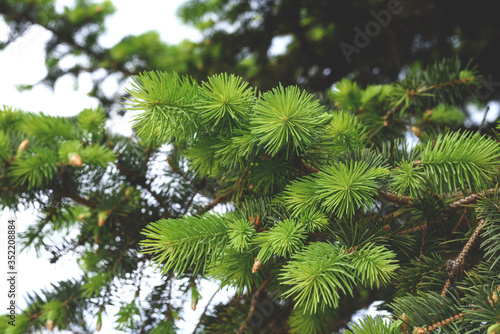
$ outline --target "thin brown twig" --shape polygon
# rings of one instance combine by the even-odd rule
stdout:
[[[164,201],[158,193],[156,193],[146,181],[144,177],[140,177],[126,168],[126,167],[119,163],[115,163],[115,165],[119,171],[123,173],[129,182],[133,184],[137,184],[150,193],[153,197],[158,203],[165,211],[167,218],[170,214],[168,207],[164,203]]]
[[[435,219],[433,223],[426,227],[431,228],[441,223],[444,218],[448,215],[462,206],[470,205],[476,202],[483,196],[487,194],[491,195],[495,192],[495,188],[486,190],[480,193],[472,194],[464,198],[458,200],[452,203],[444,210],[444,214]],[[405,235],[412,234],[418,232],[422,229],[422,226],[417,226],[412,228],[406,229],[397,233],[397,235]]]
[[[182,216],[186,215],[186,214],[193,203],[194,199],[198,192],[198,190],[195,190],[190,198],[183,211]]]
[[[468,208],[466,207],[463,212],[457,223],[453,229],[451,233],[455,233],[458,228],[461,224],[464,218],[468,211]]]
[[[66,193],[61,195],[64,197],[66,197],[71,199],[76,202],[84,205],[90,208],[94,209],[97,207],[96,203],[93,202],[88,199],[84,198],[77,194],[72,194]]]
[[[482,130],[483,127],[489,110],[490,108],[488,105],[485,110],[483,118],[478,130],[478,133],[481,134]]]
[[[437,330],[439,328],[444,327],[450,323],[459,319],[463,317],[463,312],[460,312],[460,313],[450,317],[441,321],[439,321],[431,325],[423,327],[414,327],[413,333],[417,334],[421,334],[430,333]]]
[[[115,262],[111,271],[112,275],[114,276],[116,268],[121,261],[125,253],[128,248],[128,246],[132,240],[132,239],[135,235],[137,231],[138,225],[136,225],[136,226],[125,242],[119,255]]]
[[[425,239],[427,228],[427,220],[425,220],[424,225],[422,227],[422,237],[420,251],[419,257],[419,261],[421,261],[423,255],[423,251],[424,247]]]
[[[152,146],[148,146],[145,151],[145,158],[143,162],[143,169],[144,173],[146,173],[148,166],[149,160],[151,156],[151,153],[153,149]]]
[[[200,210],[197,212],[197,216],[205,213],[210,210],[233,194],[237,189],[243,180],[243,175],[238,181],[234,187],[228,192],[224,194],[218,195],[215,199]]]
[[[481,219],[478,223],[474,231],[467,242],[464,246],[462,250],[456,258],[455,260],[451,261],[447,264],[447,270],[446,268],[447,273],[451,276],[457,276],[462,271],[464,264],[465,257],[478,237],[484,226],[486,220]],[[440,295],[446,295],[449,285],[448,280],[447,280]]]
[[[270,275],[253,294],[251,300],[251,306],[249,311],[245,320],[241,325],[237,333],[242,334],[246,328],[248,324],[256,309],[261,293],[266,289],[268,285],[271,281],[274,275]]]
[[[485,196],[486,194],[490,195],[494,193],[495,192],[495,188],[491,188],[486,191],[483,191],[479,193],[472,194],[468,196],[458,200],[450,204],[446,209],[446,211],[452,211],[462,206],[473,204],[478,201],[480,197]]]
[[[411,197],[407,196],[399,196],[395,194],[384,191],[379,191],[379,196],[388,201],[391,202],[399,204],[408,204],[412,201]]]
[[[457,256],[456,260],[455,260],[457,264],[463,265],[464,259],[465,257],[468,253],[473,243],[475,242],[484,226],[485,222],[485,219],[481,219],[478,223],[473,233],[459,255]]]
[[[176,173],[180,176],[185,180],[187,181],[191,181],[178,167],[174,165],[172,158],[168,157],[167,158],[166,160],[170,167],[171,167],[172,171]]]

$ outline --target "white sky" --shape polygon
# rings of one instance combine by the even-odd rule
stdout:
[[[34,84],[43,78],[46,73],[44,62],[44,45],[50,36],[49,32],[37,26],[30,29],[26,35],[10,45],[7,49],[0,53],[0,106],[9,105],[26,111],[43,112],[51,115],[74,116],[83,109],[98,105],[97,100],[86,95],[91,88],[90,75],[82,75],[78,81],[78,90],[74,89],[73,78],[65,77],[57,81],[54,92],[49,88],[38,85],[32,91],[18,92],[14,86],[21,84]],[[158,30],[162,40],[173,45],[184,39],[199,40],[202,36],[194,29],[183,25],[174,13],[183,0],[146,0],[139,3],[132,0],[113,1],[117,9],[116,13],[106,21],[107,32],[100,42],[107,47],[118,42],[124,36],[130,34],[136,35],[151,30]],[[19,271],[17,292],[21,295],[43,288],[50,289],[50,283],[73,277],[79,270],[74,258],[67,257],[62,259],[54,265],[49,263],[50,254],[43,254],[42,258],[37,258],[35,252],[22,253],[18,258]],[[178,333],[191,333],[208,300],[216,289],[216,285],[205,282],[202,292],[203,299],[199,303],[196,311],[191,311],[190,300],[183,305],[185,311],[182,315],[185,321],[176,323],[181,329]],[[18,231],[22,231],[37,218],[30,212],[23,212],[17,215]],[[112,322],[116,309],[109,308],[107,317],[103,316],[103,326],[100,333],[124,333],[112,329]],[[120,129],[130,134],[130,117],[116,118],[110,126],[114,129]],[[14,214],[5,210],[0,215],[1,226],[0,237],[2,248],[6,241],[4,227],[7,219]],[[2,274],[0,281],[0,305],[5,305],[4,291],[7,291],[4,278],[4,265],[0,270]],[[0,21],[0,40],[6,40],[7,28],[4,22]],[[228,293],[220,292],[214,300],[213,304],[227,299]],[[58,6],[71,5],[74,1],[58,0]],[[17,301],[22,309],[26,304],[19,296]],[[55,329],[54,333],[65,333]],[[2,249],[1,255],[6,252]]]

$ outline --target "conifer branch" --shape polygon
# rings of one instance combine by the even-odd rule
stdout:
[[[435,323],[426,327],[415,327],[413,333],[418,334],[423,334],[430,333],[436,330],[441,327],[443,327],[454,321],[458,320],[464,316],[462,312],[459,313],[446,319]]]
[[[474,78],[467,77],[466,78],[462,78],[449,81],[428,86],[424,86],[420,88],[416,91],[416,94],[426,93],[430,91],[438,89],[443,87],[460,85],[468,83],[474,80],[472,79]]]
[[[462,266],[463,266],[464,259],[465,257],[468,253],[471,247],[478,237],[485,224],[485,220],[481,219],[478,223],[473,233],[460,253],[455,260],[455,264]]]
[[[407,235],[419,232],[420,231],[425,228],[432,228],[441,223],[442,221],[447,215],[461,207],[471,205],[477,202],[480,198],[486,194],[492,195],[495,191],[495,188],[491,188],[486,191],[480,192],[481,193],[472,194],[464,198],[458,200],[452,203],[444,210],[444,214],[436,218],[433,223],[426,227],[418,226],[401,231],[396,234],[400,235]],[[461,220],[457,224],[458,226]],[[456,230],[456,228],[453,229]]]
[[[379,191],[379,195],[387,201],[403,205],[408,204],[412,201],[412,198],[408,196],[399,196],[396,194],[385,191]]]
[[[486,195],[490,195],[494,194],[495,190],[495,188],[491,188],[486,191],[483,191],[479,193],[472,194],[464,198],[458,200],[450,204],[450,205],[444,210],[449,212],[455,210],[463,206],[467,206],[475,203],[482,197]]]
[[[173,273],[174,272],[170,271],[167,278],[168,282],[168,286],[167,303],[167,315],[166,317],[168,321],[172,321],[172,319],[173,311],[171,302],[172,298],[171,299],[172,294],[173,282]]]
[[[267,287],[271,281],[274,275],[270,275],[253,294],[251,300],[251,306],[249,311],[245,320],[241,325],[237,333],[239,334],[243,334],[248,324],[256,309],[261,294]]]

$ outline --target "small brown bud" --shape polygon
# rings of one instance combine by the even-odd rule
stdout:
[[[420,129],[418,127],[412,126],[411,131],[412,129],[412,131],[415,135],[416,136],[419,138],[421,138],[422,133]]]
[[[493,325],[488,328],[487,334],[500,334],[500,323],[497,323]]]
[[[81,212],[78,216],[78,220],[81,221],[83,221],[85,217],[86,216],[82,213]]]
[[[198,302],[197,300],[193,298],[191,301],[191,307],[194,312],[196,309],[197,304]]]
[[[81,167],[82,165],[82,159],[78,153],[73,153],[69,158],[69,165],[76,167]]]
[[[101,330],[102,326],[102,321],[99,319],[97,322],[96,327],[96,331],[99,332]]]
[[[54,322],[52,321],[54,320],[47,320],[46,324],[47,328],[51,331],[53,331],[53,330],[55,326]]]
[[[252,273],[254,273],[260,270],[262,264],[260,260],[256,258],[255,257],[254,263],[252,269]]]
[[[25,151],[29,145],[29,141],[26,139],[24,140],[20,143],[20,144],[18,148],[18,154],[19,154]]]
[[[101,227],[105,224],[107,217],[108,219],[108,214],[105,212],[99,212],[98,217],[98,226]]]

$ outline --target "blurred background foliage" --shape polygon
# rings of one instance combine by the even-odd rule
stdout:
[[[199,80],[220,72],[228,72],[240,76],[263,91],[270,89],[280,83],[284,85],[297,84],[311,92],[326,92],[336,82],[346,77],[362,85],[386,83],[397,80],[409,70],[424,68],[436,60],[457,56],[464,64],[473,59],[480,73],[485,74],[483,89],[476,94],[482,101],[498,99],[499,95],[496,82],[500,82],[500,48],[494,47],[500,43],[500,25],[494,2],[485,0],[474,1],[403,1],[359,0],[355,1],[301,0],[192,0],[184,2],[177,13],[184,23],[196,27],[202,34],[203,40],[196,42],[186,40],[173,46],[162,41],[157,32],[151,31],[135,36],[126,36],[114,46],[107,48],[100,45],[99,38],[105,30],[105,21],[115,10],[119,3],[78,0],[70,7],[57,11],[54,0],[7,0],[0,3],[0,14],[9,27],[9,39],[0,43],[0,50],[24,34],[31,25],[40,25],[54,34],[46,45],[46,64],[48,72],[40,83],[52,86],[64,74],[76,76],[84,72],[102,74],[95,76],[93,88],[89,94],[98,98],[107,111],[113,104],[117,109],[123,93],[119,91],[113,96],[106,95],[99,86],[106,77],[112,75],[122,82],[131,75],[147,70],[166,70],[190,75]],[[60,66],[60,60],[69,56],[75,57],[74,65],[67,67]]]

